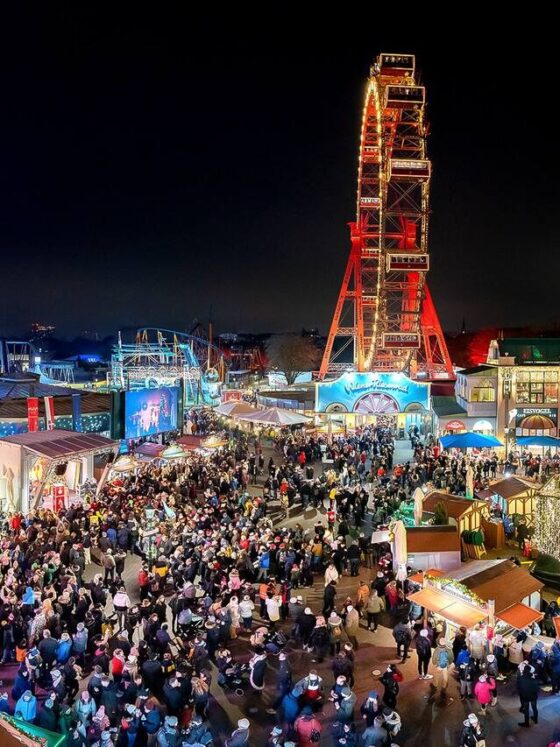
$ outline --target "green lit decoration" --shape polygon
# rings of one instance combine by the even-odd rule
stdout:
[[[428,574],[424,574],[424,578],[431,582],[431,584],[445,591],[450,591],[463,598],[474,605],[486,608],[486,602],[475,593],[463,584],[456,580],[448,577],[435,576]]]
[[[24,720],[0,713],[0,726],[12,733],[14,738],[19,738],[25,744],[24,738],[42,747],[62,747],[66,740],[67,735],[52,732],[41,728]],[[1,738],[0,743],[4,743]]]

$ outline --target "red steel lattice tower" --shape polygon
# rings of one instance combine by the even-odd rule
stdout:
[[[351,367],[358,371],[402,371],[413,378],[452,379],[454,374],[439,320],[426,283],[426,275],[429,269],[428,239],[429,195],[431,168],[426,149],[425,88],[417,84],[414,55],[382,53],[370,71],[363,112],[359,160],[356,221],[350,224],[351,247],[320,370],[320,378],[341,373]]]

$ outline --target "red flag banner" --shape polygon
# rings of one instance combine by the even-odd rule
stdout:
[[[29,432],[35,432],[39,430],[39,401],[37,397],[27,397],[28,419],[28,428]]]

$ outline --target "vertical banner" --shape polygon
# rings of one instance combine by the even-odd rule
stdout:
[[[72,427],[74,431],[81,432],[81,404],[80,393],[73,393],[72,396]]]
[[[47,430],[52,430],[55,428],[54,413],[54,398],[51,396],[44,396],[45,409],[45,413],[46,425]]]
[[[39,401],[37,397],[27,397],[28,419],[28,428],[29,432],[35,432],[39,430]]]

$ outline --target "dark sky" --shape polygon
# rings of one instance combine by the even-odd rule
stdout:
[[[91,328],[106,334],[133,323],[187,329],[195,317],[206,322],[210,313],[220,331],[282,329],[316,326],[327,332],[349,248],[347,222],[354,217],[357,157],[362,98],[370,64],[379,51],[414,52],[428,92],[430,129],[429,152],[433,162],[430,285],[445,328],[455,330],[465,316],[468,327],[546,322],[559,317],[555,304],[560,266],[557,211],[560,158],[555,46],[524,17],[515,29],[490,28],[487,21],[437,18],[421,26],[349,12],[325,18],[323,14],[219,15],[166,14],[155,4],[150,15],[118,16],[82,2],[3,26],[2,111],[0,118],[0,249],[1,255],[0,334],[27,329],[34,319],[55,323],[63,335]]]

